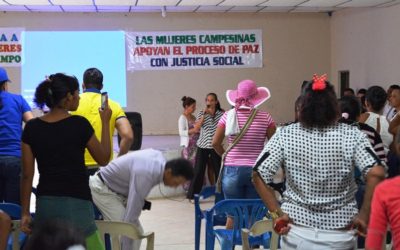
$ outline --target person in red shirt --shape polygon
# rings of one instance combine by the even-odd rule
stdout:
[[[396,177],[385,180],[376,187],[374,192],[371,206],[371,210],[367,234],[366,245],[366,250],[378,250],[382,249],[382,244],[388,230],[390,230],[392,234],[392,249],[400,249],[400,194],[400,177]]]

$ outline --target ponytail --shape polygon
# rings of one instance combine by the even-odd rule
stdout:
[[[36,89],[34,100],[38,108],[43,109],[45,105],[51,109],[52,108],[60,104],[60,103],[67,95],[69,92],[72,96],[75,91],[79,89],[79,83],[75,76],[69,76],[62,73],[56,73],[58,74],[51,75],[46,79],[40,83]]]
[[[361,106],[359,101],[356,97],[352,96],[343,96],[339,101],[339,105],[341,116],[341,117],[339,121],[343,122],[348,123],[356,121],[359,116],[361,112]]]
[[[185,107],[192,105],[194,103],[196,103],[196,100],[188,96],[183,96],[181,99],[183,108],[187,108]]]

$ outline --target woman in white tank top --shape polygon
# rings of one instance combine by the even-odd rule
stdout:
[[[382,139],[385,149],[386,153],[388,152],[389,146],[393,140],[393,135],[389,131],[389,122],[386,117],[382,115],[382,112],[386,102],[387,97],[387,93],[382,87],[378,86],[373,86],[368,89],[366,94],[366,98],[365,103],[366,101],[367,112],[361,115],[359,121],[368,125],[374,128],[380,135]]]

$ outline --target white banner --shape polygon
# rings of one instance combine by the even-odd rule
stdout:
[[[128,50],[127,65],[127,70],[155,70],[178,69],[222,68],[243,68],[262,67],[262,34],[261,30],[223,30],[221,31],[190,31],[168,32],[126,32],[126,41]]]
[[[0,28],[0,66],[5,67],[11,67],[9,66],[17,67],[22,64],[22,56],[23,48],[22,43],[22,32],[25,30],[22,28]]]

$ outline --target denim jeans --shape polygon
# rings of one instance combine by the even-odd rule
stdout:
[[[21,165],[22,165],[20,157],[10,156],[0,156],[0,202],[7,202],[11,203],[20,204],[20,187]]]
[[[246,166],[224,166],[223,174],[222,179],[222,190],[226,199],[256,199],[260,198],[258,194],[255,189],[251,179],[252,179],[252,167]]]

